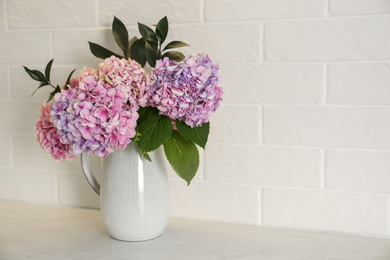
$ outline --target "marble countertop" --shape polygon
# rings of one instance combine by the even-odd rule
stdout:
[[[142,242],[123,242],[112,239],[105,233],[99,211],[95,210],[70,208],[6,202],[0,200],[0,260],[56,260],[89,259],[93,260],[108,259],[112,260],[137,259],[164,259],[168,260],[183,259],[223,259],[300,260],[339,260],[344,259],[363,260],[390,260],[390,239],[370,238],[337,234],[290,230],[242,225],[190,220],[172,218],[162,236],[153,240]]]

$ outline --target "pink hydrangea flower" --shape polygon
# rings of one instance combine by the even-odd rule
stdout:
[[[102,157],[106,157],[110,153],[119,148],[123,149],[129,144],[136,133],[135,129],[138,117],[137,109],[140,105],[144,105],[144,97],[148,80],[149,80],[145,72],[139,64],[130,60],[120,59],[112,56],[99,65],[99,69],[95,70],[87,69],[83,69],[79,75],[71,81],[68,89],[63,88],[60,93],[56,93],[52,107],[51,116],[56,127],[62,143],[71,145],[72,149],[75,154],[86,152]]]
[[[136,61],[129,59],[130,60],[116,58],[114,55],[109,58],[105,59],[105,61],[99,65],[98,73],[98,77],[114,87],[118,89],[125,90],[126,96],[123,97],[131,103],[137,110],[139,106],[143,107],[147,105],[147,88],[150,83],[150,77],[146,73],[144,69]]]
[[[71,152],[72,150],[69,144],[64,144],[60,141],[60,137],[57,133],[57,129],[51,120],[50,113],[51,107],[48,103],[44,103],[40,110],[40,117],[37,122],[34,128],[34,134],[41,146],[43,150],[47,153],[51,154],[54,159],[58,161],[75,160],[77,156]]]
[[[218,65],[212,62],[207,55],[199,54],[196,56],[190,56],[181,63],[174,62],[167,58],[157,61],[156,65],[151,74],[152,82],[148,90],[149,101],[150,105],[158,108],[161,114],[166,115],[172,119],[182,120],[188,125],[192,127],[202,125],[202,123],[208,122],[212,115],[219,106],[223,92],[222,87],[218,86],[220,79],[218,72],[219,68]]]

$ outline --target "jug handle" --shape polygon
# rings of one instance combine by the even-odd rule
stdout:
[[[100,195],[100,186],[95,177],[92,171],[90,171],[90,169],[89,158],[88,153],[82,153],[81,156],[81,163],[84,174],[88,182],[94,191],[99,195]]]

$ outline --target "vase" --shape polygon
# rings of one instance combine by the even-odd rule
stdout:
[[[151,163],[140,156],[136,143],[132,142],[124,149],[118,149],[103,159],[101,184],[99,185],[90,169],[88,155],[85,153],[81,155],[81,161],[83,170],[86,177],[91,186],[100,197],[100,204],[103,223],[109,235],[117,240],[128,241],[141,241],[153,239],[161,235],[167,224],[169,212],[169,194],[168,179],[163,156],[163,152],[159,149],[149,154],[152,161]]]

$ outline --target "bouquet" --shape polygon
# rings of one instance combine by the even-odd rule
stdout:
[[[79,153],[89,153],[103,158],[117,149],[123,149],[131,142],[136,142],[141,156],[151,161],[148,154],[163,145],[165,154],[174,171],[189,184],[197,172],[199,161],[198,146],[204,149],[207,141],[210,125],[209,120],[218,107],[223,93],[218,73],[219,67],[205,54],[190,55],[186,58],[182,53],[171,49],[190,46],[182,41],[173,41],[163,46],[168,33],[168,20],[166,16],[156,24],[154,29],[138,22],[140,38],[134,37],[129,40],[128,32],[125,26],[118,18],[114,17],[112,31],[115,41],[123,54],[118,54],[90,41],[89,46],[93,55],[104,60],[95,68],[85,68],[75,77],[71,78],[75,70],[72,71],[64,84],[55,86],[49,81],[53,59],[47,64],[44,72],[23,67],[29,75],[40,84],[37,90],[47,85],[53,88],[48,100],[40,109],[40,116],[34,128],[34,134],[44,151],[50,154],[57,161],[75,160]],[[150,74],[144,67],[150,65]]]

